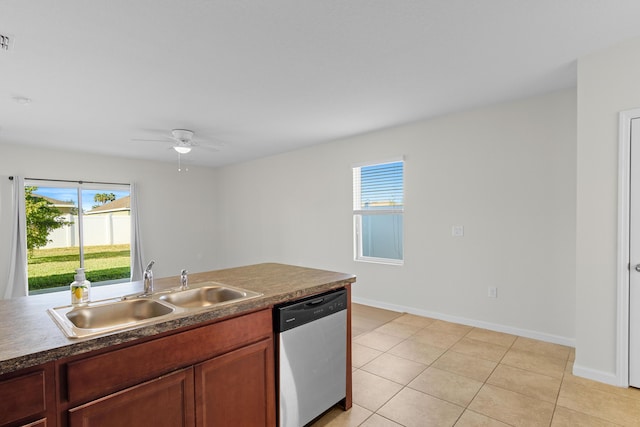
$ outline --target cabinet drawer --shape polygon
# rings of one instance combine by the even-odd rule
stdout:
[[[0,416],[0,425],[2,425],[21,420],[40,414],[44,414],[46,410],[46,383],[44,370],[42,370],[0,382]]]
[[[68,363],[62,371],[66,377],[68,403],[78,403],[111,393],[182,367],[188,366],[272,335],[271,309],[242,316],[135,345]]]
[[[47,419],[43,418],[43,419],[38,420],[28,424],[23,425],[22,427],[47,427]]]
[[[169,426],[173,427],[188,426],[194,426],[194,395],[193,368],[187,368],[170,374],[118,392],[69,410],[69,427],[94,427],[151,426]]]

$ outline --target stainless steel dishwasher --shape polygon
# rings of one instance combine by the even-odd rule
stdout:
[[[280,427],[300,427],[307,424],[346,397],[347,301],[347,291],[343,289],[300,300],[275,308],[274,318],[278,335],[278,418]]]

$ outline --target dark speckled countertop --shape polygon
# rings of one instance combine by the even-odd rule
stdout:
[[[273,306],[280,303],[342,287],[355,281],[355,275],[281,264],[266,263],[207,272],[190,274],[189,283],[193,285],[202,282],[213,281],[231,286],[262,293],[261,297],[238,302],[148,325],[108,334],[94,338],[76,339],[67,338],[46,311],[50,308],[67,305],[71,302],[68,292],[63,292],[15,298],[10,300],[0,300],[0,375],[66,357],[146,337],[196,324]],[[126,283],[92,288],[92,301],[118,297],[142,291],[142,282]],[[155,291],[178,286],[178,277],[155,279]]]

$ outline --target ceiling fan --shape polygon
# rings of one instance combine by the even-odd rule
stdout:
[[[166,139],[132,139],[132,141],[153,142],[166,142],[173,141],[171,147],[179,154],[187,154],[195,147],[200,147],[211,150],[218,151],[220,146],[200,143],[193,140],[194,134],[193,130],[183,129],[173,129],[170,136],[162,137]]]
[[[164,139],[132,139],[132,141],[153,142],[167,142],[172,141],[173,143],[170,147],[177,152],[178,158],[178,172],[188,172],[188,168],[183,168],[181,162],[181,155],[188,154],[195,147],[203,148],[215,151],[219,151],[220,145],[215,144],[203,144],[193,140],[194,134],[193,130],[183,129],[173,129],[171,132],[171,136],[165,136]]]

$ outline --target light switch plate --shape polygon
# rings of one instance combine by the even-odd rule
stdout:
[[[452,226],[452,236],[455,237],[463,237],[464,235],[464,226],[458,225],[454,226]]]

